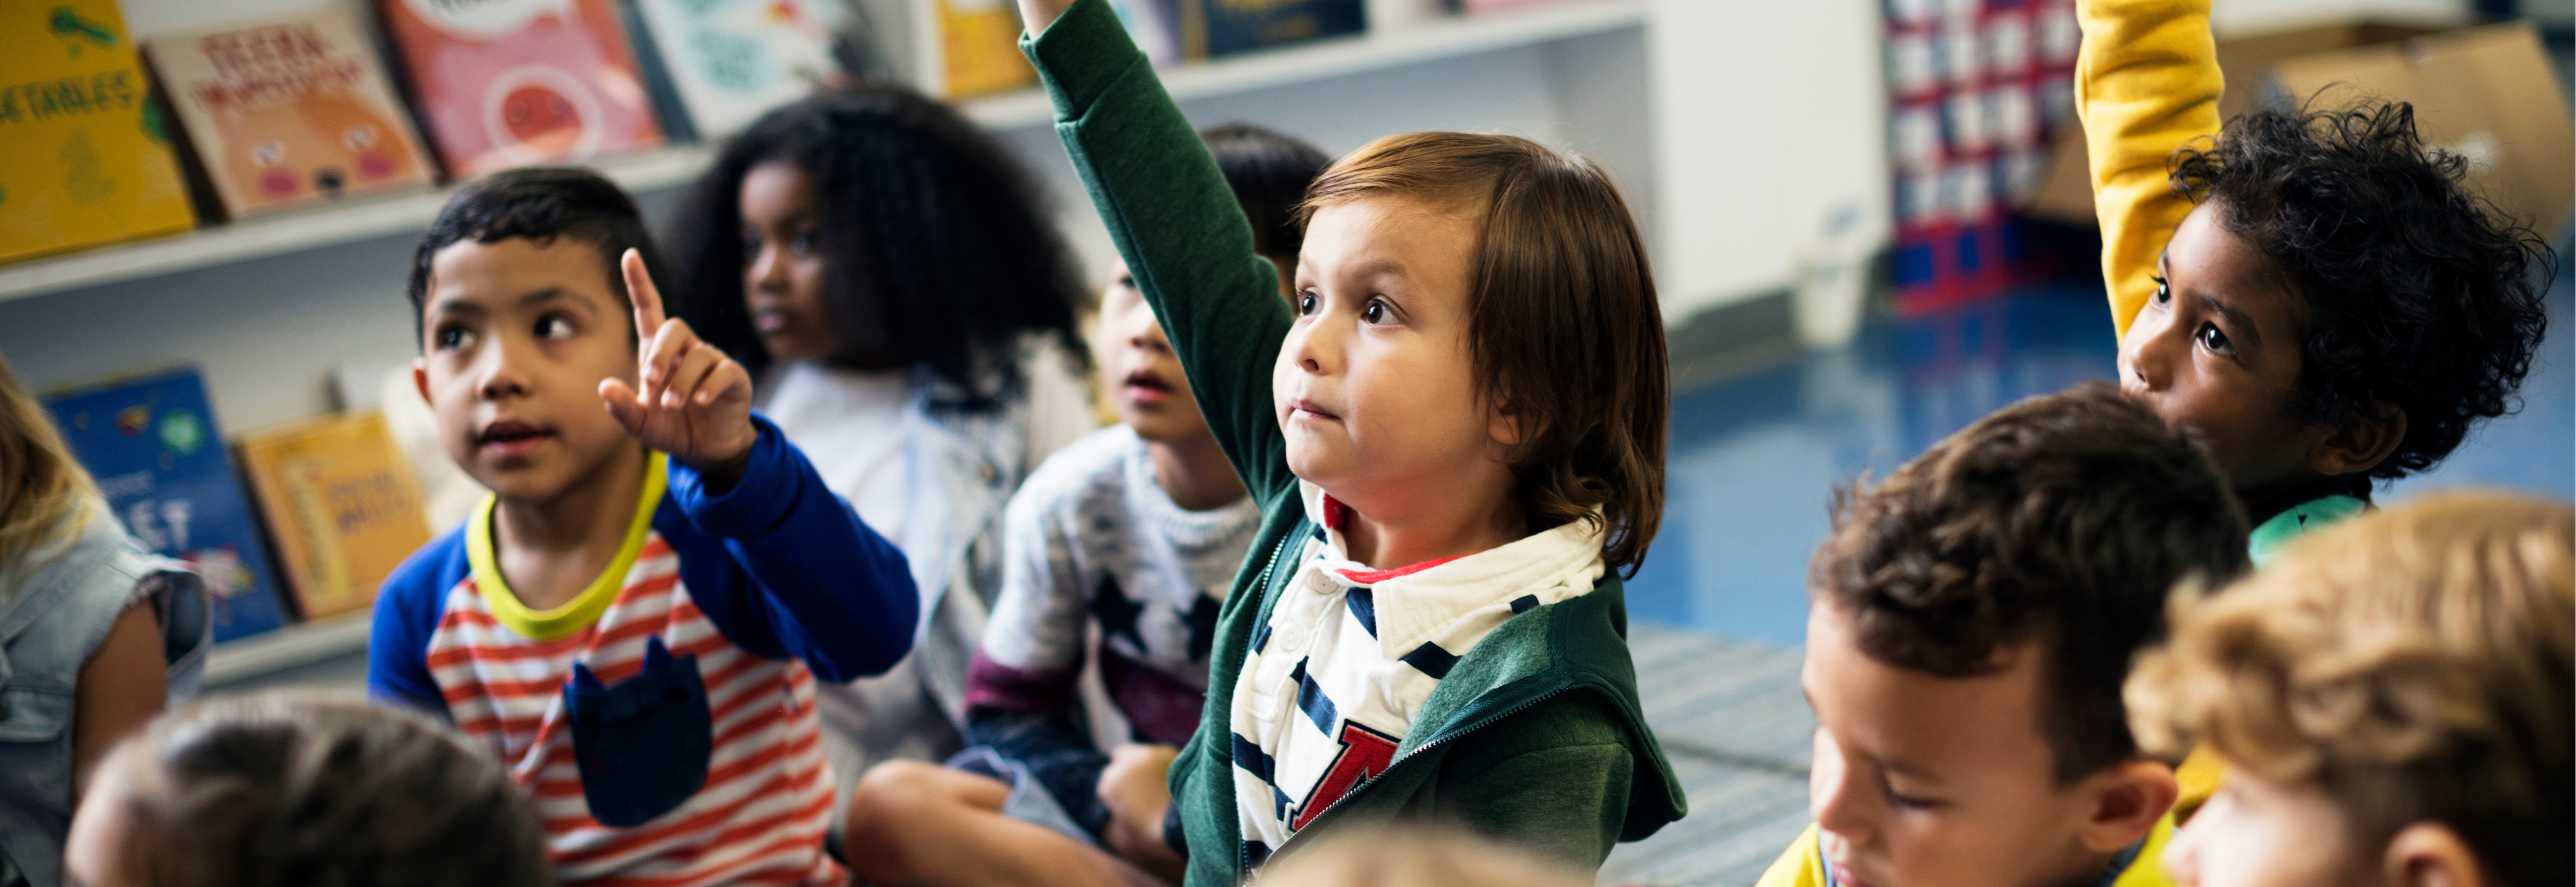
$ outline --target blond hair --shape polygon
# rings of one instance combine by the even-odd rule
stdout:
[[[2432,819],[2452,827],[2507,884],[2566,884],[2572,871],[2564,840],[2576,825],[2571,713],[2576,684],[2576,515],[2567,505],[2492,492],[2434,495],[2320,531],[2250,578],[2213,597],[2199,598],[2188,589],[2174,597],[2170,645],[2143,658],[2125,689],[2131,717],[2142,743],[2167,753],[2205,742],[2238,768],[2275,783],[2316,787],[2335,801],[2359,845],[2376,850],[2409,823]]]
[[[1263,870],[1258,882],[1265,887],[1585,887],[1594,879],[1556,859],[1546,858],[1457,829],[1399,825],[1395,827],[1351,830],[1322,838],[1313,848],[1290,856]]]
[[[76,534],[85,528],[95,509],[104,505],[88,472],[76,461],[43,407],[19,382],[4,357],[0,359],[0,563],[5,563],[55,540]]]

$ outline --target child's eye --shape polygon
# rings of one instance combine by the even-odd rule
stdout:
[[[1389,310],[1383,301],[1373,299],[1363,308],[1362,317],[1365,322],[1372,324],[1379,324],[1387,322],[1389,318]]]
[[[1882,791],[1891,804],[1901,809],[1917,811],[1927,810],[1937,805],[1936,800],[1907,795],[1895,789],[1892,783],[1882,781]]]
[[[812,255],[815,251],[816,239],[812,231],[798,232],[790,238],[788,246],[791,253],[796,256],[803,257]]]
[[[2203,346],[2216,353],[2225,354],[2232,354],[2232,341],[2214,324],[2204,323],[2198,333],[2197,337]]]
[[[534,328],[534,333],[538,338],[548,340],[561,340],[571,338],[575,331],[575,327],[568,319],[558,316],[549,315],[538,320]]]
[[[755,232],[747,230],[741,233],[741,246],[743,261],[748,264],[755,260],[761,251],[762,245],[762,238]]]
[[[1312,290],[1299,292],[1296,302],[1297,313],[1302,316],[1314,313],[1318,303],[1317,297]]]
[[[2152,297],[2153,304],[2164,305],[2169,303],[2171,298],[2170,285],[2163,277],[2150,277],[2158,285]]]
[[[477,333],[467,328],[458,326],[437,328],[433,333],[433,339],[438,350],[456,350],[471,347],[478,339]]]

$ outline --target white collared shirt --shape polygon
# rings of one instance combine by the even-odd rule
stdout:
[[[1337,517],[1342,507],[1311,484],[1300,484],[1309,513],[1323,529],[1297,544],[1297,568],[1266,623],[1257,630],[1230,700],[1230,743],[1242,834],[1255,865],[1334,803],[1387,768],[1426,700],[1453,665],[1490,631],[1522,612],[1590,592],[1603,573],[1600,531],[1580,520],[1480,553],[1381,572],[1347,559]]]

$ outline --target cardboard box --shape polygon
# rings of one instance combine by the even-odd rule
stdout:
[[[2576,199],[2576,126],[2536,30],[2527,22],[2508,22],[2415,38],[2408,41],[2297,57],[2280,62],[2274,70],[2278,82],[2292,96],[2310,96],[2332,87],[2324,96],[2328,104],[2375,96],[2414,103],[2419,135],[2428,143],[2462,155],[2470,161],[2467,184],[2515,220],[2546,235],[2557,231]]]
[[[2312,98],[2333,84],[2317,108],[2347,105],[2367,97],[2413,102],[2420,132],[2427,143],[2466,154],[2473,160],[2468,184],[2522,222],[2548,234],[2563,221],[2576,194],[2576,132],[2546,55],[2529,23],[2515,22],[2443,32],[2415,23],[2364,20],[2223,39],[2216,49],[2228,85],[2220,104],[2222,120],[2263,105],[2277,107]],[[2060,134],[2042,184],[2022,208],[2032,216],[2082,225],[2095,225],[2082,131],[2072,126]]]

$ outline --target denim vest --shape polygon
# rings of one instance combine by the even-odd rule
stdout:
[[[113,519],[101,512],[77,539],[35,554],[45,561],[34,566],[0,565],[18,575],[15,600],[0,605],[0,887],[57,887],[61,882],[62,855],[74,806],[72,787],[75,683],[79,672],[129,604],[153,603],[160,618],[173,702],[194,693],[212,636],[203,584],[180,563],[140,552]]]

